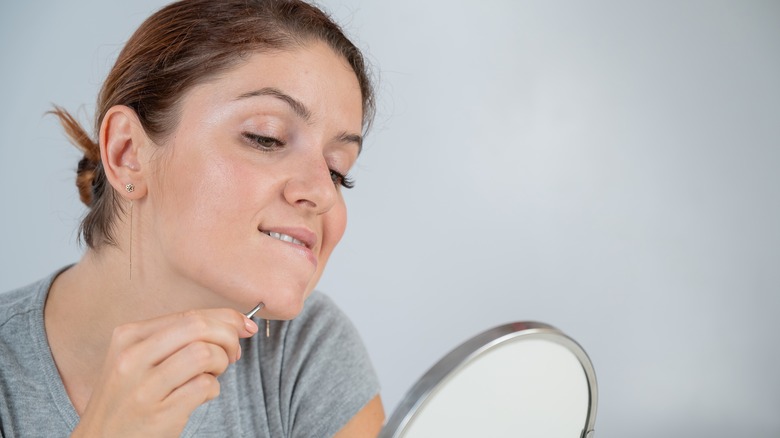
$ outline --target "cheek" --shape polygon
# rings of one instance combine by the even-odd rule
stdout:
[[[182,160],[169,166],[164,176],[161,191],[161,206],[166,210],[166,216],[192,220],[196,223],[207,219],[218,211],[222,211],[231,200],[231,190],[227,188],[235,185],[231,181],[236,175],[227,164],[218,160],[196,159],[192,160]]]
[[[323,265],[341,239],[345,231],[347,219],[347,214],[346,207],[343,198],[326,214],[326,216],[323,220],[323,238],[322,247],[320,255],[320,261]]]
[[[306,298],[316,286],[324,270],[327,261],[333,250],[342,238],[346,227],[347,217],[346,206],[342,197],[337,204],[326,215],[327,217],[323,218],[323,238],[319,254],[317,270],[310,280],[306,290],[305,294]]]
[[[170,241],[172,245],[182,251],[200,250],[200,245],[211,246],[220,241],[242,238],[245,234],[253,216],[251,208],[258,203],[258,186],[262,186],[262,182],[257,180],[257,172],[239,160],[235,160],[212,153],[196,153],[173,156],[167,167],[160,176],[160,187],[157,198],[158,210],[157,220],[161,222],[160,238]]]

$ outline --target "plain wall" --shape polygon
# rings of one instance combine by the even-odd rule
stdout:
[[[354,173],[358,186],[346,194],[351,216],[347,233],[319,286],[337,300],[361,331],[379,373],[388,414],[416,379],[452,347],[478,332],[509,321],[538,320],[555,325],[579,341],[591,356],[599,379],[598,437],[777,437],[780,433],[780,347],[776,339],[780,327],[780,1],[484,1],[379,1],[335,0],[324,3],[368,54],[379,77],[379,114]],[[80,257],[76,228],[83,211],[73,182],[79,154],[69,145],[53,117],[41,116],[54,101],[90,122],[98,88],[127,37],[163,1],[5,1],[0,8],[0,76],[3,91],[0,109],[0,185],[4,198],[0,220],[0,291],[27,284]]]

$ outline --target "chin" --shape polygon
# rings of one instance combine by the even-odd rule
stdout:
[[[293,319],[299,315],[303,309],[305,301],[309,294],[305,291],[301,289],[284,291],[285,290],[278,289],[267,296],[263,300],[265,307],[260,313],[265,318],[276,320],[289,320]]]
[[[305,270],[298,265],[287,266],[277,263],[274,270],[262,270],[244,266],[230,271],[226,269],[200,273],[204,286],[222,300],[228,300],[225,304],[238,310],[243,313],[248,312],[260,302],[264,303],[264,308],[257,315],[262,318],[276,320],[291,320],[298,316],[303,309],[305,301],[316,285],[321,275],[321,270],[314,269],[310,270],[307,265]]]
[[[267,289],[268,291],[264,298],[265,308],[261,313],[271,319],[280,320],[289,320],[293,319],[299,315],[303,309],[305,302],[317,285],[322,273],[321,268],[310,275],[307,281],[295,284],[289,283],[289,277],[277,279],[276,286],[272,285]],[[324,261],[319,265],[324,268]]]
[[[290,284],[289,281],[284,283],[280,282],[266,282],[264,287],[262,293],[258,295],[257,287],[247,290],[252,291],[251,295],[257,296],[256,300],[261,301],[266,305],[260,313],[261,317],[276,320],[288,320],[293,319],[299,315],[303,309],[305,301],[310,293],[310,289],[307,284]],[[250,306],[250,308],[257,304],[256,302]]]

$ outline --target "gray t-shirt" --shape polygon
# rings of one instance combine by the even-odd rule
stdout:
[[[221,392],[219,397],[195,409],[181,437],[328,437],[334,435],[369,401],[378,393],[378,381],[365,349],[354,327],[330,299],[315,291],[307,300],[301,314],[293,321],[271,321],[271,338],[265,338],[265,321],[259,321],[260,333],[248,339],[242,339],[242,358],[220,376]],[[56,273],[31,285],[0,295],[0,435],[4,438],[67,437],[80,419],[67,395],[51,354],[43,323],[43,304]]]

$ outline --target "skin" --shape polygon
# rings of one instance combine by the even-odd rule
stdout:
[[[194,408],[219,395],[218,376],[241,357],[238,339],[254,335],[259,328],[242,314],[263,301],[262,318],[287,319],[295,317],[317,282],[346,225],[346,208],[341,191],[339,174],[346,174],[359,155],[362,118],[362,101],[357,79],[345,61],[324,44],[315,43],[296,50],[255,54],[231,70],[188,91],[180,103],[178,125],[157,144],[145,134],[135,113],[125,106],[112,107],[105,116],[100,132],[101,156],[109,183],[125,200],[127,213],[116,220],[117,245],[88,250],[81,261],[56,278],[46,303],[45,322],[52,352],[69,396],[82,419],[72,436],[179,436]],[[376,436],[385,417],[379,396],[365,406],[337,435],[342,438]],[[307,243],[302,246],[272,238],[267,231],[281,231]],[[130,193],[124,189],[129,182],[136,188]]]

